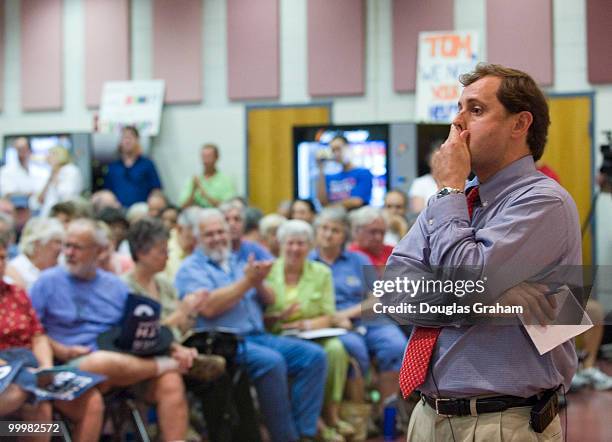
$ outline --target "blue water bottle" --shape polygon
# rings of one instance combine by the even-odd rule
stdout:
[[[397,410],[394,405],[389,405],[384,408],[384,412],[383,431],[384,441],[394,441],[396,437],[396,420]]]

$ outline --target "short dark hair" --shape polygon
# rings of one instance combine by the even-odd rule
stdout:
[[[97,219],[105,223],[110,226],[111,225],[120,223],[124,225],[125,228],[129,227],[129,223],[122,209],[111,207],[104,207],[98,215]]]
[[[158,242],[164,240],[168,240],[169,234],[162,221],[157,218],[146,217],[134,223],[129,229],[127,237],[131,255],[134,262],[138,262],[138,255],[141,253],[146,253]]]
[[[391,194],[394,193],[399,194],[402,198],[406,207],[408,206],[408,202],[409,202],[407,194],[402,190],[398,188],[394,188],[387,192],[385,196],[385,200],[386,200],[386,196]]]
[[[337,139],[342,141],[343,143],[348,145],[349,143],[346,137],[342,135],[336,135],[331,139],[329,144],[330,144]]]
[[[298,198],[291,203],[290,210],[289,214],[291,218],[292,216],[293,209],[295,204],[299,202],[302,202],[308,206],[311,212],[316,216],[317,212],[315,205],[311,199],[308,199]]]
[[[530,75],[522,71],[495,64],[479,63],[474,71],[461,75],[459,79],[463,86],[467,86],[487,76],[493,76],[502,79],[497,92],[497,98],[508,112],[515,114],[525,111],[532,113],[533,121],[528,131],[527,142],[535,161],[541,158],[546,144],[548,128],[550,123],[549,109],[544,94]]]
[[[77,213],[77,209],[73,201],[64,201],[55,204],[51,207],[50,212],[50,217],[56,217],[60,214],[65,214],[71,219],[76,217]]]

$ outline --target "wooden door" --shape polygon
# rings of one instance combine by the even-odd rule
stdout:
[[[294,191],[294,159],[293,126],[306,125],[329,124],[330,116],[330,108],[326,106],[309,106],[307,107],[284,107],[256,108],[248,109],[248,147],[248,192],[250,204],[261,209],[266,214],[275,212],[280,202],[293,199]]]
[[[554,169],[560,178],[561,185],[566,188],[575,200],[582,225],[587,218],[593,195],[592,176],[593,170],[591,129],[592,113],[591,95],[578,95],[576,96],[550,96],[548,102],[550,110],[551,122],[549,130],[548,142],[541,162]],[[592,246],[592,233],[590,228],[583,237],[583,262],[586,266],[592,264],[593,251]]]

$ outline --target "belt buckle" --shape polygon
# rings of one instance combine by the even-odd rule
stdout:
[[[439,402],[449,402],[453,400],[454,399],[446,398],[436,398],[435,401],[435,411],[438,416],[450,418],[451,417],[453,417],[453,415],[443,414],[439,412]]]

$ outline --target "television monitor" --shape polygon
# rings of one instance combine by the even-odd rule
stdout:
[[[369,125],[306,126],[294,127],[293,134],[294,145],[295,189],[294,193],[296,198],[311,199],[319,209],[321,205],[316,196],[316,188],[319,172],[316,162],[316,158],[319,151],[329,149],[328,145],[335,136],[341,135],[347,139],[351,147],[351,162],[354,166],[368,169],[372,174],[372,194],[369,204],[375,207],[382,207],[389,184],[388,163],[388,124],[373,124]],[[341,172],[341,165],[333,161],[325,161],[324,171],[326,175]]]

